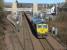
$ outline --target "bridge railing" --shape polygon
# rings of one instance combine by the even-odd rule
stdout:
[[[32,8],[17,8],[18,11],[32,11]],[[5,11],[12,11],[12,8],[4,8]]]

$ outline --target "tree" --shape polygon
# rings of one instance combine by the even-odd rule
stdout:
[[[4,12],[3,7],[4,9],[4,0],[0,0],[0,24],[3,24]]]
[[[4,2],[3,0],[0,0],[0,16],[3,14]]]

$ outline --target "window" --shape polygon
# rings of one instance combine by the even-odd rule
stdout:
[[[39,25],[38,24],[38,28],[41,28],[43,26]]]
[[[43,25],[43,28],[47,28],[47,25]]]

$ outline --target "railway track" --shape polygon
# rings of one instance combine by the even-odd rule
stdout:
[[[39,42],[44,50],[53,50],[53,49],[49,44],[46,39],[38,39]]]
[[[20,41],[19,37],[15,34],[14,34],[10,36],[10,39],[12,44],[13,50],[23,50],[23,46],[21,42]]]
[[[20,32],[16,32],[16,29],[15,32],[10,32],[12,31],[7,32],[7,34],[6,39],[7,37],[6,43],[8,39],[7,48],[7,50],[33,50],[33,46],[31,40],[28,30],[27,24],[28,24],[26,21],[25,16],[23,16],[23,17],[22,21],[23,19],[22,23],[22,27],[20,28]]]
[[[8,50],[54,50],[51,45],[51,44],[49,44],[49,42],[46,40],[49,39],[49,41],[51,40],[48,38],[47,39],[38,39],[33,35],[33,32],[31,30],[29,22],[28,23],[27,16],[25,16],[24,14],[22,15],[22,26],[20,27],[20,32],[16,32],[16,29],[15,32],[12,32],[10,31],[10,32],[7,32],[7,34],[8,36],[7,36],[8,43],[7,43],[8,45],[7,47],[8,47]],[[6,42],[7,42],[7,41]]]
[[[22,21],[23,19],[22,25],[23,23],[23,29],[24,41],[24,50],[52,50],[52,49],[49,45],[46,40],[42,39],[38,39],[33,36],[31,31],[29,27],[29,25],[25,16],[23,16],[23,17]],[[37,43],[39,44],[36,44]]]
[[[39,39],[40,42],[45,50],[53,50],[53,48],[46,39]]]
[[[20,32],[11,33],[10,37],[13,49],[14,50],[33,50],[32,44],[29,34],[30,33],[26,30],[28,30],[25,17],[23,17],[22,25],[22,29],[21,27]],[[22,36],[24,37],[21,37]],[[8,48],[8,50],[9,50],[9,49]]]
[[[39,39],[40,42],[43,48],[45,48],[45,50],[64,50],[64,47],[59,43],[52,36],[48,35],[48,38],[46,38],[46,40],[45,39]],[[29,22],[31,21],[31,18],[30,17],[31,17],[28,13],[27,18],[28,18]],[[31,24],[31,23],[29,25]],[[45,42],[45,41],[47,41]],[[47,42],[47,43],[46,42]]]
[[[32,39],[32,42],[33,44],[32,45],[34,47],[33,49],[35,50],[50,50],[51,47],[48,44],[45,45],[45,41],[43,41],[43,39],[41,39],[40,40],[33,37],[31,34],[32,34],[32,32],[31,33],[29,28],[29,33],[30,33],[30,35],[29,35],[31,39],[30,40]],[[34,41],[38,40],[38,42],[35,43],[40,43],[40,46],[38,46],[37,44],[34,44]],[[27,24],[28,28],[30,27]],[[32,37],[31,36],[32,36]],[[34,40],[34,41],[33,41]],[[46,42],[47,43],[47,42]],[[49,46],[49,47],[48,47]],[[36,47],[37,47],[37,48]],[[39,48],[39,49],[38,48]]]
[[[33,47],[31,39],[29,32],[30,33],[29,31],[31,30],[27,30],[30,28],[28,28],[28,24],[25,16],[23,14],[23,25],[24,37],[24,50],[33,50]]]
[[[30,29],[28,21],[25,22],[28,24],[28,25],[27,25],[29,29],[28,30],[30,34],[29,34],[31,42],[32,42],[33,50],[44,50],[44,49],[40,43],[38,39],[35,38],[32,34],[31,30]],[[27,19],[26,18],[26,20],[27,20]]]
[[[23,50],[23,48],[18,37],[16,33],[15,28],[12,23],[11,24],[9,20],[9,23],[7,19],[6,22],[8,22],[7,29],[5,33],[5,40],[6,46],[6,50]]]

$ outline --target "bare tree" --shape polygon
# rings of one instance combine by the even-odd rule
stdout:
[[[2,0],[0,0],[0,8],[3,8],[4,4],[4,1]]]
[[[1,20],[3,17],[2,18],[3,12],[4,4],[4,0],[0,0],[0,22]]]

